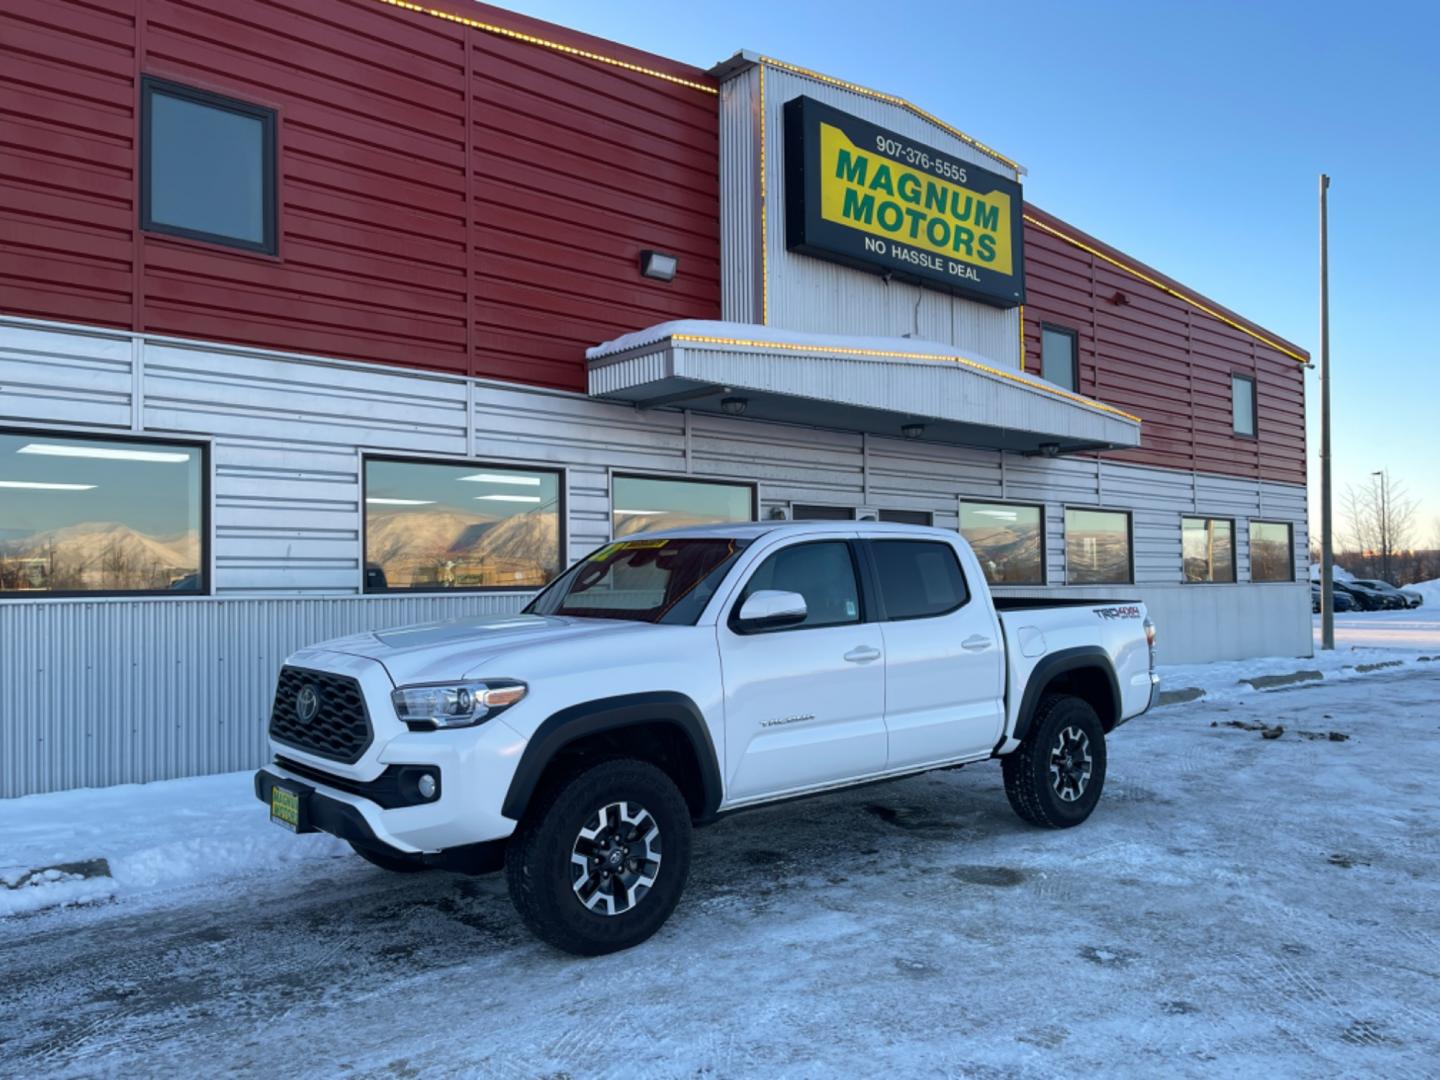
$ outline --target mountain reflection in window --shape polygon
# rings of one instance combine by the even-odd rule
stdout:
[[[472,464],[448,464],[375,458],[365,461],[365,591],[537,588],[549,582],[562,569],[561,536],[562,499],[560,473]]]
[[[203,593],[205,589],[203,529],[206,450],[201,446],[137,440],[94,439],[41,431],[0,431],[0,595],[75,594]]]
[[[755,516],[754,487],[744,484],[621,475],[615,475],[612,481],[612,537],[618,539],[637,533],[688,526],[753,521]]]
[[[993,585],[1044,585],[1043,511],[1040,506],[965,502],[960,508],[960,530],[980,561],[987,582]]]
[[[1106,584],[1129,583],[1132,579],[1129,514],[1121,512],[1075,509],[1066,509],[1066,553],[1067,583],[1072,584]]]

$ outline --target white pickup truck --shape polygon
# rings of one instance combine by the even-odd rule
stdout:
[[[1084,822],[1102,794],[1108,732],[1148,708],[1154,691],[1153,626],[1139,601],[993,601],[971,548],[955,532],[890,524],[778,522],[693,528],[639,535],[601,547],[562,574],[520,614],[467,619],[360,634],[323,643],[289,656],[279,676],[269,731],[274,760],[255,776],[255,790],[276,822],[300,832],[322,830],[348,841],[368,861],[397,872],[439,867],[478,873],[504,868],[513,902],[530,930],[560,949],[591,956],[633,946],[651,936],[673,912],[687,878],[692,826],[742,808],[999,757],[1010,804],[1030,824],[1060,829]]]

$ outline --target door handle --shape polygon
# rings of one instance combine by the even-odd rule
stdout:
[[[881,650],[871,647],[863,646],[855,648],[844,654],[843,659],[852,663],[865,664],[878,659],[882,656]]]
[[[984,651],[988,649],[992,646],[992,640],[983,635],[976,634],[966,638],[960,645],[964,650],[975,652]]]

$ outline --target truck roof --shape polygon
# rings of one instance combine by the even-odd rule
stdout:
[[[872,521],[855,521],[778,520],[774,521],[740,523],[736,522],[720,523],[641,532],[615,538],[615,543],[635,539],[682,538],[733,538],[754,539],[780,531],[799,531],[819,533],[877,535],[931,535],[949,540],[957,536],[956,531],[937,527]]]

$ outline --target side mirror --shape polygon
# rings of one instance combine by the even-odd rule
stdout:
[[[743,604],[738,615],[736,628],[744,633],[796,625],[803,622],[809,614],[805,599],[800,593],[773,590],[759,590],[749,596]]]

